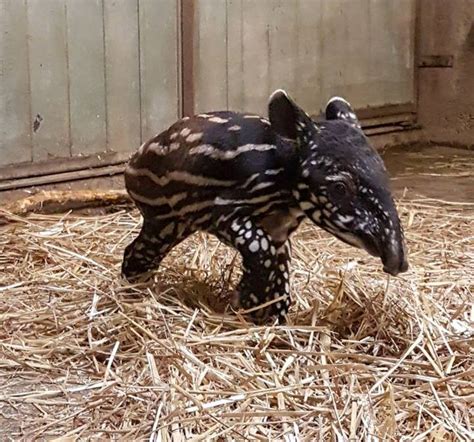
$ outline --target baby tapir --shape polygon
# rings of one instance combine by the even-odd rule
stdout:
[[[315,122],[281,89],[271,95],[269,102],[269,120],[256,115],[224,111],[207,113],[181,119],[165,131],[143,144],[130,161],[125,172],[126,188],[144,217],[143,226],[139,235],[125,250],[122,273],[128,279],[156,268],[169,251],[193,232],[206,231],[238,250],[243,258],[243,275],[238,286],[236,306],[252,310],[252,319],[257,322],[276,317],[283,321],[290,305],[289,256],[289,237],[305,217],[346,243],[363,249],[382,260],[385,272],[395,275],[408,269],[403,231],[389,188],[389,181],[382,159],[369,143],[350,104],[342,98],[335,97],[327,104],[324,121]],[[264,308],[254,308],[266,303]]]

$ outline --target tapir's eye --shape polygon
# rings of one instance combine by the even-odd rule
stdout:
[[[342,181],[338,181],[331,184],[329,190],[333,197],[338,198],[342,198],[346,197],[349,193],[349,189],[347,185],[343,182]]]

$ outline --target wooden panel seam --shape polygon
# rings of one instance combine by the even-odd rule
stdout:
[[[181,0],[180,4],[181,14],[180,20],[181,58],[181,67],[182,111],[183,116],[190,116],[194,114],[195,102],[194,56],[195,4],[195,0]]]

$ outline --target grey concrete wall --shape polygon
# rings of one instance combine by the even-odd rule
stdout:
[[[427,140],[441,144],[474,147],[474,0],[420,0],[418,39],[418,47],[419,57],[430,55],[453,55],[453,66],[446,68],[434,67],[418,69],[418,92],[419,96],[418,109],[418,119],[424,128],[424,136]]]

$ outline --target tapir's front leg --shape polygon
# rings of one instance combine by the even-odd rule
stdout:
[[[239,306],[247,310],[252,309],[266,303],[273,301],[269,306],[252,311],[251,316],[254,321],[260,323],[271,317],[277,316],[280,322],[284,322],[290,303],[289,264],[289,244],[278,245],[272,239],[252,218],[247,216],[241,217],[237,215],[230,218],[223,216],[217,221],[215,230],[212,232],[221,240],[237,249],[243,257],[243,276],[238,285],[239,297]]]

